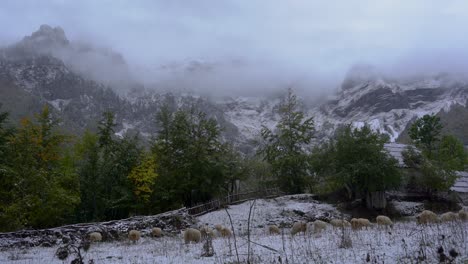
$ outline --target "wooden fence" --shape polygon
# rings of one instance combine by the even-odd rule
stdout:
[[[209,212],[223,207],[227,205],[239,203],[249,200],[261,198],[270,198],[279,196],[285,194],[277,188],[273,188],[241,193],[225,196],[227,197],[215,199],[203,204],[188,208],[188,213],[193,216],[199,216]]]

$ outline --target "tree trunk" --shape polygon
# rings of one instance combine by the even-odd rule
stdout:
[[[376,192],[367,192],[366,197],[366,207],[369,209],[385,209],[387,204],[385,193],[385,191],[378,191]]]

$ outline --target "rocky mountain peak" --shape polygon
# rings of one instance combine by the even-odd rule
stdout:
[[[30,36],[25,36],[22,42],[27,45],[33,46],[38,48],[51,47],[60,47],[64,46],[69,45],[69,41],[66,36],[64,31],[61,27],[57,27],[53,28],[48,25],[41,25],[39,29],[31,34]]]

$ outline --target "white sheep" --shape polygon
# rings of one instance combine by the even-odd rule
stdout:
[[[278,226],[274,225],[269,225],[268,228],[268,233],[271,235],[276,234],[280,234],[281,232]]]
[[[351,225],[347,220],[341,219],[332,219],[330,222],[331,225],[336,228],[338,227],[342,228],[340,227],[350,227]]]
[[[214,233],[212,229],[209,227],[205,225],[205,226],[200,227],[200,230],[202,237],[214,237]]]
[[[312,232],[316,234],[320,233],[326,229],[328,225],[326,222],[319,220],[317,220],[313,222],[312,223],[313,230],[308,230],[308,232]],[[311,227],[310,225],[309,227]]]
[[[382,215],[380,215],[376,217],[376,221],[377,225],[382,226],[388,226],[392,228],[393,228],[393,223],[389,217]]]
[[[445,213],[440,216],[440,220],[443,222],[447,222],[456,221],[458,219],[458,215],[456,213],[452,212],[447,212]]]
[[[187,228],[183,233],[185,243],[187,244],[191,242],[198,243],[201,241],[201,233],[199,230],[192,228]]]
[[[291,235],[293,235],[293,236],[300,232],[301,232],[305,233],[307,229],[307,224],[305,222],[299,221],[301,222],[295,222],[292,227],[291,230]]]
[[[354,218],[352,219],[351,220],[351,225],[353,230],[358,230],[366,227],[370,227],[371,225],[370,221],[368,219],[362,218]]]
[[[90,242],[97,242],[102,241],[102,237],[101,233],[97,232],[93,232],[88,235],[88,237]]]
[[[160,237],[162,236],[162,232],[161,228],[158,228],[156,227],[152,229],[151,233],[153,237]]]
[[[458,218],[462,221],[468,221],[468,212],[463,209],[461,209],[458,213]]]
[[[224,226],[220,224],[216,224],[215,227],[215,228],[218,232],[222,232],[221,231],[224,227]]]
[[[129,240],[133,242],[137,242],[140,239],[141,235],[140,231],[134,230],[130,230],[128,234],[128,236]]]
[[[419,214],[416,218],[417,218],[417,223],[420,224],[424,224],[435,223],[439,222],[438,216],[433,212],[429,210],[425,210]]]
[[[219,232],[221,236],[226,238],[231,237],[232,233],[232,232],[229,228],[225,227],[223,227],[220,232]]]

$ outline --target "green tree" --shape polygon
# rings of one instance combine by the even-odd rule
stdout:
[[[454,183],[457,177],[454,171],[450,169],[446,166],[442,166],[440,162],[436,160],[431,160],[419,151],[411,147],[409,147],[402,153],[405,164],[410,168],[407,171],[407,188],[426,192],[430,198],[439,191],[447,191]]]
[[[69,156],[64,150],[66,137],[56,130],[57,121],[53,119],[47,106],[36,118],[36,123],[24,118],[17,132],[11,136],[8,143],[10,147],[7,155],[10,169],[6,177],[11,185],[9,203],[5,205],[4,212],[0,218],[1,226],[6,229],[15,229],[23,227],[41,228],[59,225],[72,220],[75,206],[80,202],[78,177],[75,172],[74,165]]]
[[[439,141],[440,141],[440,137],[442,128],[442,125],[438,116],[432,115],[425,115],[422,117],[417,119],[411,126],[409,132],[410,137],[416,145],[424,151],[427,156],[431,159]]]
[[[113,113],[105,112],[98,125],[98,134],[94,134],[90,132],[86,132],[81,141],[76,144],[75,149],[77,157],[78,171],[82,185],[81,194],[83,198],[78,215],[80,221],[93,221],[117,219],[128,217],[133,210],[135,206],[139,206],[133,193],[133,186],[128,177],[133,168],[138,165],[142,150],[140,146],[138,137],[127,137],[119,138],[115,136],[114,128],[116,126]]]
[[[450,135],[444,135],[441,140],[437,150],[436,160],[446,169],[451,170],[456,170],[460,171],[464,170],[467,157],[467,155],[462,142],[454,136]]]
[[[367,124],[361,128],[352,128],[350,124],[337,131],[336,138],[318,148],[312,157],[312,161],[316,174],[319,176],[321,185],[326,187],[326,191],[331,191],[345,189],[348,194],[348,198],[361,197],[365,198],[367,207],[380,209],[386,207],[385,195],[385,191],[399,186],[401,178],[397,160],[392,157],[384,149],[384,145],[389,137],[373,132]]]
[[[282,190],[289,193],[299,193],[303,191],[310,173],[309,154],[308,146],[313,138],[314,128],[313,118],[305,118],[303,112],[299,110],[297,99],[292,90],[288,89],[287,96],[280,106],[279,113],[281,118],[274,131],[264,126],[260,132],[264,140],[264,145],[258,151],[271,166],[273,174],[275,175]]]
[[[218,193],[224,181],[222,158],[225,146],[220,142],[220,128],[215,120],[207,117],[203,112],[198,111],[194,108],[187,110],[180,109],[173,113],[165,106],[157,116],[159,131],[153,143],[152,151],[157,158],[158,170],[158,177],[156,181],[156,189],[154,193],[153,202],[158,205],[159,210],[167,210],[184,204],[188,206],[194,203],[205,201]]]

